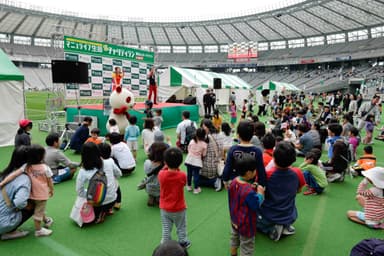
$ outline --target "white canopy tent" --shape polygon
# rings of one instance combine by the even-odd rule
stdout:
[[[229,103],[229,97],[232,91],[236,93],[236,106],[241,106],[243,99],[247,99],[250,93],[250,85],[238,77],[237,76],[204,71],[176,67],[170,66],[165,72],[161,74],[159,78],[158,97],[160,102],[165,102],[173,95],[175,95],[177,99],[183,99],[190,95],[195,96],[198,104],[200,107],[200,115],[202,115],[203,107],[203,96],[207,89],[213,89],[213,82],[214,78],[220,78],[222,82],[222,89],[216,89],[215,91],[217,100],[216,104],[220,106],[227,106]]]
[[[276,93],[279,94],[284,94],[292,92],[297,92],[302,91],[294,85],[292,84],[281,82],[272,81],[268,81],[260,85],[253,88],[255,88],[255,92],[256,102],[258,103],[262,102],[262,92],[265,90],[269,90],[269,102],[271,102],[274,94]]]
[[[0,94],[2,98],[0,102],[0,146],[5,146],[14,145],[14,138],[18,128],[19,128],[18,121],[24,117],[25,104],[24,99],[24,76],[19,70],[11,61],[0,48]]]

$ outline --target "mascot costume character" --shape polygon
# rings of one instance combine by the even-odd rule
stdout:
[[[117,124],[119,128],[120,134],[124,134],[125,130],[125,129],[128,125],[129,114],[128,112],[133,106],[135,101],[133,93],[128,90],[129,89],[124,88],[121,86],[117,86],[110,96],[111,113],[110,113],[108,121],[110,120],[111,119],[115,119]],[[108,131],[109,131],[110,126],[109,125],[109,121],[106,126]]]

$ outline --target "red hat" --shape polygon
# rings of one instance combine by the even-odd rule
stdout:
[[[21,119],[19,122],[19,126],[22,128],[26,128],[28,125],[32,123],[32,121],[28,119]]]

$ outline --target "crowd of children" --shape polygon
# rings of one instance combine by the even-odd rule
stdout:
[[[161,244],[172,240],[171,235],[172,226],[176,225],[179,245],[185,248],[191,246],[186,227],[186,212],[187,206],[184,194],[184,189],[198,195],[201,191],[201,175],[204,161],[209,147],[217,153],[217,157],[225,161],[223,173],[216,174],[215,189],[222,182],[228,193],[229,210],[231,227],[230,248],[231,255],[249,255],[253,255],[256,230],[267,235],[272,240],[279,241],[281,237],[295,234],[296,230],[293,225],[298,217],[295,199],[304,187],[303,195],[322,195],[331,182],[343,181],[347,172],[365,177],[358,187],[356,199],[365,211],[348,211],[348,218],[355,222],[377,229],[384,229],[383,193],[384,185],[384,169],[376,167],[376,161],[371,144],[376,120],[374,115],[367,113],[365,120],[365,137],[360,141],[359,132],[348,112],[344,113],[335,105],[329,105],[327,96],[317,110],[313,105],[313,97],[306,101],[305,96],[284,95],[284,99],[278,96],[273,98],[271,113],[272,119],[267,126],[255,115],[249,101],[245,99],[241,111],[241,119],[237,126],[237,108],[235,102],[231,102],[229,107],[230,123],[226,122],[216,109],[211,120],[204,119],[200,128],[196,129],[193,138],[186,144],[187,154],[183,162],[183,151],[165,143],[161,130],[162,114],[161,109],[156,110],[154,116],[150,102],[146,103],[145,118],[141,136],[145,154],[148,158],[144,163],[145,180],[137,187],[146,191],[148,195],[148,206],[159,206],[162,226]],[[135,170],[140,133],[136,116],[131,116],[124,135],[116,132],[114,120],[109,121],[110,132],[106,137],[108,144],[99,138],[100,130],[96,128],[91,130],[91,137],[84,139],[84,135],[92,121],[86,118],[78,132],[86,144],[74,146],[74,150],[81,153],[82,165],[77,177],[76,188],[79,197],[86,197],[86,185],[97,170],[103,168],[108,180],[107,187],[111,189],[103,204],[94,208],[96,224],[103,222],[106,215],[113,215],[113,209],[121,208],[121,192],[117,179],[123,174],[129,175]],[[37,196],[32,192],[31,199],[37,200],[34,217],[37,236],[49,235],[53,232],[41,226],[49,227],[54,221],[44,214],[46,200],[53,195],[53,187],[51,182],[41,185],[43,178],[32,180],[32,187],[40,188],[41,195]],[[22,173],[37,173],[48,182],[53,174],[42,163],[44,150],[28,160],[26,167],[12,174],[0,182],[1,187]],[[364,153],[361,157],[357,157],[359,143],[365,144]],[[262,114],[268,113],[268,102],[263,105]],[[348,167],[354,159],[358,159],[355,165]],[[183,163],[186,167],[186,173],[180,169]],[[325,147],[327,154],[321,155]],[[236,136],[231,132],[236,128]],[[215,129],[215,139],[211,134]]]

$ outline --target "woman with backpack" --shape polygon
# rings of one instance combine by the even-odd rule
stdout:
[[[205,140],[207,144],[207,151],[206,155],[203,159],[203,163],[199,178],[199,186],[215,187],[216,191],[221,191],[222,185],[221,178],[217,175],[219,161],[223,159],[223,143],[224,137],[218,133],[217,129],[214,126],[211,120],[205,119],[201,122],[201,126],[205,131],[207,135]]]

